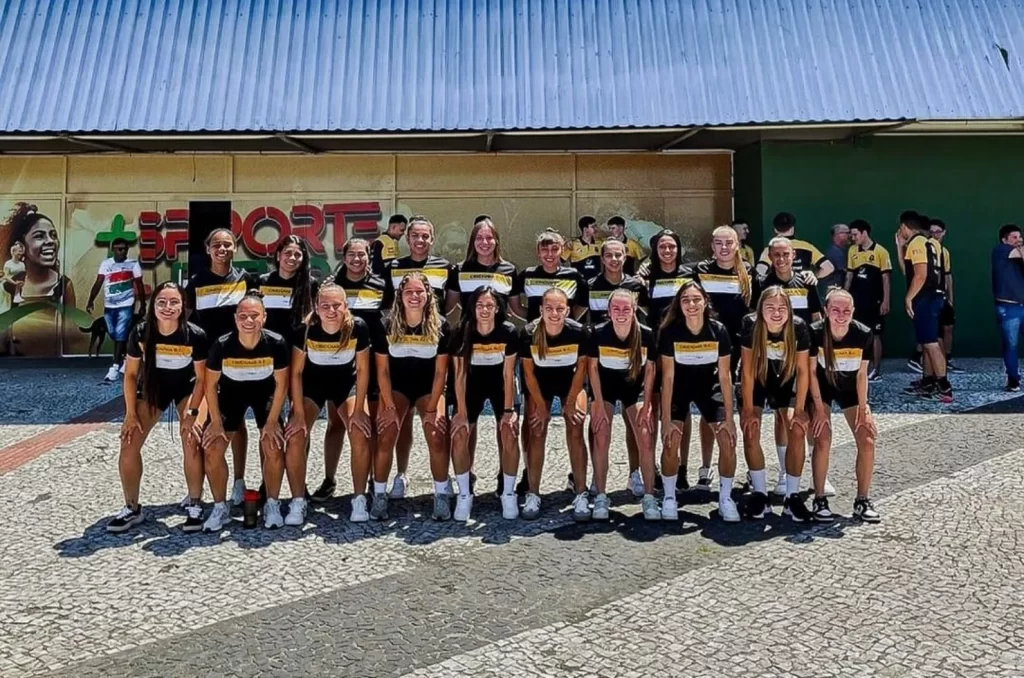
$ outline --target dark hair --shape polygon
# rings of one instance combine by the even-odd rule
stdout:
[[[353,244],[362,244],[366,249],[369,254],[370,248],[370,242],[362,238],[349,238],[344,244],[341,251],[343,257],[347,255]]]
[[[899,218],[900,224],[905,225],[914,230],[920,231],[926,229],[927,218],[913,210],[906,210],[901,213]]]
[[[796,219],[794,215],[788,212],[780,212],[775,215],[772,222],[773,228],[776,232],[789,230],[796,227]]]
[[[507,319],[504,301],[492,286],[482,286],[474,290],[468,298],[466,307],[462,313],[459,328],[456,334],[460,339],[456,355],[468,361],[465,369],[468,373],[472,355],[472,343],[471,336],[477,325],[476,312],[476,304],[483,296],[489,296],[494,300],[496,307],[494,322],[496,328],[504,324]]]
[[[474,226],[484,221],[491,221],[491,217],[486,214],[480,214],[475,217],[473,221]]]
[[[670,237],[676,244],[677,248],[677,252],[675,265],[678,267],[681,261],[681,254],[683,250],[681,239],[677,233],[670,229],[664,228],[653,235],[649,240],[649,248],[651,252],[651,262],[658,258],[658,242],[664,237]]]
[[[866,220],[860,219],[855,219],[848,224],[851,231],[855,229],[859,231],[864,232],[870,235],[872,231],[872,227]]]
[[[1020,233],[1021,231],[1021,227],[1015,224],[1006,224],[999,229],[999,239],[1003,240],[1011,234],[1015,232]]]
[[[217,228],[210,232],[204,240],[204,251],[209,248],[215,236],[222,233],[227,234],[231,238],[233,243],[237,247],[238,240],[234,233],[228,228]],[[206,252],[207,267],[212,269],[212,257],[210,257],[208,252]]]
[[[295,273],[296,280],[292,290],[291,301],[291,321],[292,327],[297,327],[303,324],[313,309],[313,288],[310,267],[310,254],[306,242],[297,235],[288,235],[280,240],[274,252],[274,260],[275,266],[280,274],[279,257],[287,246],[294,245],[299,248],[302,255],[301,263]]]
[[[9,254],[11,246],[19,242],[27,249],[26,238],[29,232],[39,221],[46,220],[53,224],[52,219],[39,212],[36,205],[25,202],[17,202],[5,224],[8,236],[4,251],[5,256]]]
[[[690,278],[683,281],[673,298],[672,304],[668,307],[661,325],[660,329],[663,330],[674,325],[681,325],[685,323],[685,318],[682,313],[681,308],[681,300],[683,293],[687,290],[692,288],[698,290],[703,298],[705,303],[705,307],[703,315],[704,327],[708,326],[714,314],[711,305],[710,297],[704,288],[694,279]]]
[[[408,224],[408,219],[404,215],[399,213],[400,214],[395,214],[390,217],[388,222],[388,226],[395,224]]]
[[[150,304],[148,304],[142,341],[143,347],[143,359],[141,377],[141,390],[145,401],[154,407],[159,402],[159,380],[156,375],[156,349],[160,336],[157,325],[156,310],[156,299],[161,292],[166,289],[176,290],[181,298],[182,310],[178,320],[178,330],[182,331],[187,344],[189,337],[189,333],[186,319],[188,315],[187,297],[179,285],[171,281],[166,281],[156,286],[153,291]]]
[[[744,218],[740,217],[736,217],[731,221],[730,226],[734,227],[741,224],[748,225],[749,227],[749,222]]]
[[[616,215],[611,217],[607,220],[607,226],[620,226],[625,228],[626,223],[624,218],[620,216]]]
[[[596,225],[597,221],[595,217],[588,215],[581,217],[578,221],[578,226],[581,234],[585,228]]]
[[[943,220],[937,218],[933,218],[929,220],[929,226],[938,226],[941,230],[945,232],[947,230],[946,225]]]
[[[111,245],[110,244],[111,249],[119,245],[123,245],[127,248],[131,246],[125,238],[121,237],[117,237],[112,240]]]
[[[495,241],[494,258],[496,262],[503,260],[501,249],[501,243],[499,234],[497,229],[490,218],[486,216],[477,217],[468,239],[465,261],[472,262],[478,262],[478,255],[475,249],[475,240],[480,231],[486,228],[490,229]]]

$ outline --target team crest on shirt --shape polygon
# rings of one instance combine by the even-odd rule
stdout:
[[[835,358],[835,369],[840,372],[855,372],[859,370],[862,362],[863,350],[860,348],[837,348],[833,351]],[[828,368],[823,351],[819,351],[818,356],[818,362],[820,366],[826,369]]]
[[[538,346],[531,346],[531,353],[534,364],[541,367],[572,367],[578,362],[578,344],[568,344],[563,346],[551,347],[547,347],[546,354],[543,358],[539,355]]]
[[[154,364],[157,369],[176,370],[187,368],[192,364],[192,347],[185,345],[163,344],[158,343],[156,346]]]
[[[719,360],[719,344],[715,341],[705,341],[701,342],[673,342],[674,359],[677,364],[690,366],[714,364]]]
[[[344,366],[352,363],[356,352],[356,339],[351,337],[343,347],[339,342],[329,342],[317,341],[307,338],[305,344],[307,356],[311,363],[321,366]]]

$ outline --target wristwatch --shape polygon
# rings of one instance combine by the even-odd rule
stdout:
[[[515,413],[515,408],[509,407],[511,408],[505,408],[504,411],[505,414],[510,414]]]

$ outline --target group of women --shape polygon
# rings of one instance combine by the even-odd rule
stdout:
[[[588,281],[561,260],[566,245],[558,232],[546,230],[537,237],[538,264],[520,271],[501,256],[499,233],[489,218],[479,217],[471,233],[465,262],[454,265],[429,253],[434,228],[426,218],[413,217],[406,233],[412,255],[394,260],[380,277],[371,272],[369,243],[355,238],[345,243],[341,265],[333,276],[320,281],[311,273],[309,253],[301,238],[286,236],[276,248],[276,271],[254,278],[232,265],[236,242],[229,230],[214,231],[207,240],[208,270],[191,277],[184,289],[169,281],[157,287],[145,321],[133,330],[125,378],[126,409],[119,466],[126,504],[107,524],[110,531],[121,532],[143,520],[139,496],[143,443],[165,408],[178,409],[188,495],[183,501],[186,531],[221,531],[245,493],[246,413],[252,410],[259,434],[264,526],[303,525],[310,501],[332,496],[344,436],[349,437],[352,483],[351,522],[388,518],[388,484],[397,446],[401,469],[401,440],[415,411],[421,419],[433,483],[433,519],[468,521],[474,505],[476,426],[488,403],[495,418],[501,470],[497,490],[504,519],[537,519],[541,510],[540,488],[554,401],[560,402],[571,469],[572,515],[577,521],[609,519],[607,478],[615,408],[619,404],[626,434],[631,490],[640,500],[645,519],[677,520],[679,471],[684,485],[692,406],[701,414],[702,464],[698,483],[710,489],[712,444],[718,444],[719,514],[727,522],[739,521],[733,390],[739,380],[740,421],[751,490],[743,511],[755,520],[771,512],[759,435],[763,408],[771,406],[787,434],[785,513],[797,521],[833,519],[824,490],[831,438],[831,404],[838,404],[853,431],[858,450],[856,516],[868,522],[880,519],[869,498],[876,432],[866,397],[871,333],[852,319],[852,298],[840,289],[828,295],[825,318],[809,325],[795,316],[788,296],[780,286],[761,290],[740,256],[738,234],[728,225],[714,230],[712,257],[692,267],[682,264],[680,237],[666,229],[651,238],[651,257],[633,276],[623,273],[626,244],[612,238],[601,244],[601,272]],[[326,407],[325,480],[311,496],[306,490],[306,469],[312,425]],[[813,509],[809,510],[800,495],[805,436],[812,440]],[[229,496],[226,451],[232,447],[234,484]],[[201,501],[205,479],[215,502],[205,514]],[[279,493],[287,477],[291,496],[284,516]],[[446,320],[456,306],[462,308],[457,325]]]

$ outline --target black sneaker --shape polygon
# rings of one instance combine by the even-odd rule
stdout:
[[[744,507],[745,514],[752,519],[759,520],[764,518],[770,505],[770,501],[767,494],[754,492],[750,495]]]
[[[336,483],[334,479],[325,478],[317,490],[309,498],[312,503],[323,503],[330,499],[336,493]]]
[[[680,469],[677,485],[678,489],[684,490],[688,490],[691,486],[687,478],[686,470]]]
[[[575,481],[573,472],[569,472],[567,475],[566,487],[566,491],[575,494]]]
[[[932,398],[944,404],[949,404],[953,402],[953,391],[950,385],[938,386],[933,390]]]
[[[834,515],[830,510],[827,497],[815,497],[813,504],[813,508],[814,520],[818,522],[830,523],[834,521]]]
[[[186,520],[182,527],[183,532],[189,533],[201,531],[203,526],[203,508],[201,502],[195,501],[185,506]]]
[[[1018,378],[1008,377],[1005,389],[1006,392],[1020,392],[1020,379]]]
[[[794,494],[787,497],[784,503],[784,508],[783,515],[790,517],[793,522],[800,523],[805,523],[813,521],[814,517],[807,507],[805,503],[799,496]]]
[[[660,493],[664,491],[664,486],[660,468],[660,465],[656,464],[655,469],[655,477],[654,488],[656,492]]]
[[[870,373],[868,377],[869,383],[878,383],[883,381],[882,375],[875,370]]]
[[[143,518],[141,505],[137,505],[134,509],[126,505],[107,523],[107,532],[114,533],[121,533],[142,522]]]
[[[854,502],[853,516],[861,521],[869,523],[879,523],[881,519],[880,515],[874,507],[870,499],[866,497],[858,497]]]
[[[913,396],[919,396],[924,388],[922,380],[913,380],[908,386],[903,389],[903,393]]]
[[[475,489],[477,478],[476,473],[470,472],[470,486],[471,494],[475,494]]]
[[[907,367],[911,370],[917,373],[923,373],[923,369],[919,358],[910,358],[907,362]]]

